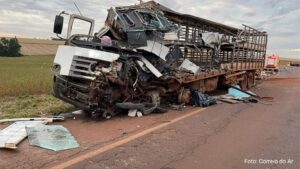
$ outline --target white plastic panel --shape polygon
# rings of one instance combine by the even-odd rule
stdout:
[[[72,65],[74,57],[74,56],[78,56],[91,59],[95,59],[101,61],[112,62],[118,59],[119,57],[119,55],[117,54],[91,49],[77,47],[71,46],[60,45],[58,48],[54,61],[54,64],[57,64],[61,66],[60,73],[60,75],[68,76],[71,75],[70,72]]]
[[[12,124],[6,128],[0,131],[0,148],[8,148],[15,149],[18,143],[20,143],[23,139],[27,137],[27,134],[25,128],[28,127],[35,126],[41,124],[45,124],[48,122],[46,121],[20,121]]]
[[[147,46],[140,47],[137,49],[142,50],[144,50],[148,52],[153,53],[161,58],[161,59],[166,60],[165,58],[169,51],[169,48],[165,46],[164,45],[154,41],[148,40],[147,41]]]
[[[60,75],[64,75],[68,77],[71,66],[74,54],[72,47],[60,45],[58,48],[54,61],[54,64],[56,64],[60,65]]]
[[[190,71],[194,73],[194,74],[198,73],[199,69],[201,68],[195,64],[194,63],[187,59],[186,58],[180,66],[179,69],[182,69]]]

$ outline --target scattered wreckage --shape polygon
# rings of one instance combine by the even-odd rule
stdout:
[[[165,111],[162,105],[177,104],[194,104],[196,99],[200,100],[203,93],[214,91],[220,86],[231,85],[239,83],[242,89],[251,88],[255,83],[255,77],[264,67],[267,43],[267,34],[245,25],[240,29],[214,22],[194,16],[179,13],[153,1],[130,6],[110,8],[103,28],[93,35],[94,20],[80,15],[62,13],[56,16],[54,27],[54,32],[59,36],[62,32],[64,20],[63,15],[70,15],[69,23],[66,38],[66,44],[59,47],[54,62],[54,96],[77,107],[101,116],[107,118],[125,110],[136,110],[145,115],[155,112]],[[81,34],[72,34],[72,27],[75,20],[80,20],[90,24],[89,33],[85,35]]]
[[[22,118],[8,119],[4,119],[0,120],[0,124],[4,123],[15,122],[10,125],[2,130],[0,130],[0,148],[16,149],[18,144],[24,139],[27,137],[26,128],[33,127],[40,125],[45,125],[43,124],[51,123],[57,121],[64,121],[64,117],[62,116],[53,116],[55,117],[39,118]]]

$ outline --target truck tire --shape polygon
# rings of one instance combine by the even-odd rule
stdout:
[[[240,84],[241,89],[243,90],[247,90],[248,84],[248,78],[247,74],[244,74],[243,76],[243,80],[242,80],[239,82]]]
[[[248,89],[252,88],[255,84],[255,74],[253,72],[249,72],[251,73],[248,73],[248,80],[247,85]]]

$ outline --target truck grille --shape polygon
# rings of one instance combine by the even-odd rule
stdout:
[[[94,73],[92,69],[93,66],[97,64],[97,61],[94,59],[78,56],[75,55],[72,62],[70,72],[70,76],[82,78],[93,80],[95,79]]]

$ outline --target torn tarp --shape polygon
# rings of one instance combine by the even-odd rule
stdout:
[[[30,145],[37,146],[48,149],[56,151],[64,150],[79,147],[79,145],[75,139],[72,135],[65,127],[58,125],[46,126],[48,125],[36,125],[38,126],[30,127],[26,127],[26,131],[28,136],[29,142]]]
[[[208,106],[216,104],[217,102],[214,98],[206,94],[204,94],[200,92],[193,89],[190,89],[192,97],[192,99],[195,105],[201,107],[208,107]]]

